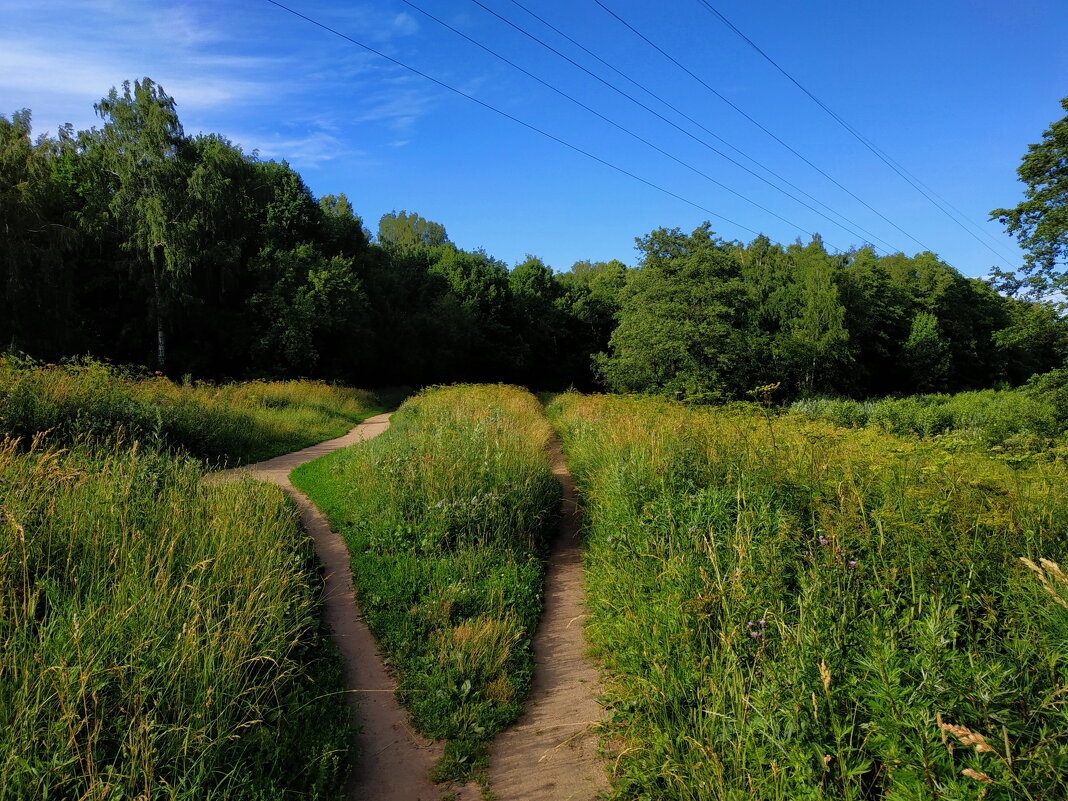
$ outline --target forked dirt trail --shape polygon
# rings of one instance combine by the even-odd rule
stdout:
[[[304,527],[313,540],[325,573],[324,615],[345,663],[344,681],[352,719],[362,728],[353,741],[361,753],[356,768],[347,785],[348,797],[357,801],[429,801],[440,799],[446,791],[431,783],[426,776],[441,754],[441,745],[425,740],[410,728],[406,714],[394,697],[395,682],[387,673],[377,652],[375,640],[360,616],[354,597],[349,553],[340,536],[331,530],[328,522],[307,497],[291,484],[288,474],[296,467],[340,448],[377,436],[389,427],[389,414],[383,414],[367,419],[344,436],[302,450],[220,474],[221,479],[238,477],[247,473],[280,486],[298,504]]]
[[[597,754],[598,736],[595,728],[603,713],[597,701],[599,690],[598,671],[587,657],[583,629],[586,613],[579,534],[579,519],[575,482],[567,468],[559,439],[554,436],[550,446],[554,473],[563,490],[562,514],[558,536],[551,550],[546,574],[544,610],[534,639],[535,670],[526,712],[514,726],[498,736],[492,746],[489,772],[490,788],[502,801],[590,801],[609,788],[604,764]]]

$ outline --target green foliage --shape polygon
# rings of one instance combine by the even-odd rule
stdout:
[[[729,396],[741,391],[745,383],[750,341],[746,329],[745,307],[747,299],[738,264],[726,243],[715,238],[707,223],[688,236],[677,230],[658,229],[637,242],[644,255],[640,268],[632,274],[623,292],[618,325],[610,339],[611,354],[599,360],[599,370],[607,386],[616,391],[640,391],[670,393],[712,393]]]
[[[349,734],[345,704],[333,693],[340,684],[340,668],[319,621],[319,580],[311,544],[300,529],[297,513],[277,488],[254,482],[206,486],[198,463],[144,449],[114,449],[85,444],[58,451],[38,445],[23,453],[9,440],[0,443],[0,656],[0,798],[131,798],[162,794],[175,799],[338,798],[347,772]]]
[[[920,391],[938,390],[944,387],[950,368],[950,348],[940,333],[937,318],[928,312],[919,312],[913,320],[909,335],[902,347],[903,360],[911,371],[916,389]]]
[[[771,418],[745,410],[693,410],[661,400],[568,396],[551,403],[549,414],[560,429],[586,510],[586,588],[592,615],[586,633],[606,666],[607,742],[617,744],[614,795],[621,799],[800,799],[1059,798],[1068,793],[1068,711],[1058,700],[1068,685],[1068,580],[1056,565],[1068,557],[1063,531],[1068,519],[1068,485],[1060,463],[1021,469],[934,443],[906,442],[873,430],[845,430],[797,417]]]
[[[443,225],[427,220],[414,212],[410,214],[403,210],[399,212],[394,211],[383,215],[380,219],[378,230],[378,240],[381,244],[399,248],[434,247],[444,246],[449,242]]]
[[[482,250],[462,250],[448,240],[444,226],[407,210],[383,215],[373,244],[345,194],[314,197],[300,175],[285,162],[263,161],[217,134],[185,135],[173,100],[148,78],[113,89],[97,106],[104,127],[76,132],[69,126],[31,143],[28,110],[0,119],[0,344],[51,361],[87,354],[124,364],[161,364],[171,377],[187,374],[216,379],[309,376],[364,385],[506,380],[545,389],[575,385],[723,400],[742,398],[751,387],[779,382],[784,399],[828,393],[865,397],[907,392],[979,389],[1005,382],[1013,386],[1062,364],[1068,353],[1068,324],[1053,306],[1001,296],[986,281],[965,278],[932,253],[877,255],[869,248],[829,254],[818,236],[783,247],[760,235],[748,244],[719,240],[706,224],[690,234],[659,228],[638,240],[642,266],[632,270],[619,262],[578,262],[561,274],[532,255],[511,269]]]
[[[535,398],[519,389],[501,386],[460,386],[429,390],[406,402],[394,416],[390,430],[371,441],[324,457],[295,470],[292,478],[327,515],[349,545],[359,606],[398,680],[397,698],[408,708],[413,725],[426,736],[448,740],[445,754],[435,773],[438,780],[467,778],[479,770],[488,740],[519,716],[533,673],[531,641],[540,614],[545,538],[552,529],[560,495],[544,446],[551,431]]]
[[[1068,116],[1054,122],[1045,132],[1041,142],[1030,145],[1017,170],[1020,180],[1025,184],[1024,201],[1013,208],[994,209],[990,216],[1005,225],[1008,233],[1016,236],[1020,246],[1026,253],[1023,271],[1026,277],[1022,282],[1009,275],[1008,288],[1019,288],[1021,283],[1037,293],[1063,290],[1065,283],[1063,268],[1058,266],[1068,263]],[[1068,96],[1061,100],[1061,107],[1068,112]]]

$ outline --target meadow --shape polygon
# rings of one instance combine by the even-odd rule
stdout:
[[[316,558],[292,504],[274,487],[247,480],[227,485],[204,482],[207,463],[248,461],[339,433],[374,409],[370,394],[301,382],[182,387],[159,377],[139,377],[96,363],[46,367],[5,362],[0,374],[0,800],[36,798],[305,799],[338,797],[351,760],[346,706],[340,694],[342,668],[320,620],[322,583]]]
[[[1058,567],[1068,556],[1068,477],[1057,461],[1017,466],[939,442],[901,439],[872,428],[849,430],[798,415],[779,417],[759,408],[701,409],[649,398],[562,395],[547,409],[562,438],[585,505],[587,594],[592,613],[586,634],[606,670],[605,699],[611,713],[603,733],[613,753],[614,798],[623,799],[1049,799],[1068,795],[1068,576]]]
[[[373,440],[334,453],[298,468],[291,478],[327,516],[349,545],[358,604],[398,680],[397,699],[408,709],[413,726],[425,736],[446,741],[445,753],[433,773],[436,780],[463,780],[483,773],[488,740],[520,715],[533,671],[531,641],[541,610],[546,538],[553,529],[560,496],[545,447],[552,430],[535,398],[524,390],[505,385],[435,387],[408,400],[393,417],[390,430]]]

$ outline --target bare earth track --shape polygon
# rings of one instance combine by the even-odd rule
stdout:
[[[579,514],[574,480],[568,470],[559,439],[554,436],[550,446],[554,474],[563,489],[560,529],[550,552],[545,581],[543,613],[534,639],[535,673],[526,712],[515,725],[498,736],[492,747],[489,774],[491,790],[503,801],[592,801],[608,788],[604,765],[597,754],[598,737],[596,727],[603,714],[597,700],[599,685],[597,669],[587,657],[583,629],[586,614],[579,533]]]
[[[596,700],[599,684],[595,666],[585,657],[583,577],[578,532],[579,520],[574,481],[567,469],[558,438],[550,443],[554,473],[564,490],[559,533],[551,551],[545,579],[545,608],[534,640],[535,674],[526,712],[517,724],[497,737],[490,752],[489,789],[502,801],[592,801],[608,788],[604,767],[598,756],[596,726],[602,714]],[[360,616],[354,597],[349,554],[343,541],[309,499],[292,485],[288,474],[298,466],[343,447],[375,437],[389,427],[388,413],[367,419],[344,436],[302,450],[219,474],[221,480],[247,475],[279,485],[297,503],[305,529],[313,541],[325,572],[324,615],[345,662],[344,678],[352,720],[361,728],[353,743],[362,754],[347,787],[347,796],[358,801],[432,801],[446,797],[461,801],[472,801],[480,795],[473,786],[450,790],[433,784],[426,778],[443,751],[441,745],[424,739],[409,727],[406,713],[395,700],[395,682],[382,665],[374,638]]]
[[[394,697],[395,682],[386,671],[378,654],[375,640],[360,616],[354,597],[349,553],[343,541],[309,499],[292,485],[288,475],[296,467],[333,451],[377,436],[389,427],[389,414],[368,418],[344,436],[286,455],[226,472],[235,478],[247,474],[280,486],[298,505],[304,527],[313,540],[325,574],[324,614],[345,663],[344,679],[352,719],[361,728],[353,742],[362,754],[347,786],[347,797],[361,801],[430,801],[441,797],[443,791],[427,779],[430,770],[441,754],[441,746],[423,738],[409,727],[405,713]]]

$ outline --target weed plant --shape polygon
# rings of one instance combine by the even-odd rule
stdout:
[[[277,488],[251,481],[205,486],[200,463],[138,448],[82,445],[61,451],[38,442],[27,449],[7,440],[0,443],[0,801],[39,799],[300,799],[338,798],[347,768],[349,735],[344,702],[333,689],[340,685],[338,658],[327,650],[318,612],[321,590],[313,553],[292,506]],[[66,385],[71,392],[82,389],[84,376],[76,372]],[[114,377],[93,367],[91,380],[111,382]],[[54,381],[59,374],[50,371],[25,380]],[[111,400],[127,397],[125,388],[115,390]]]
[[[259,461],[341,435],[362,419],[380,410],[381,404],[372,393],[312,381],[254,382],[217,385],[199,382],[178,385],[162,376],[140,376],[129,370],[86,359],[57,366],[46,366],[0,356],[0,431],[28,440],[46,430],[52,443],[64,446],[80,438],[94,440],[117,438],[155,449],[179,450],[214,463],[241,463]]]
[[[540,615],[547,534],[551,531],[561,494],[544,447],[552,431],[533,395],[507,386],[457,386],[428,390],[405,403],[393,417],[390,430],[373,440],[329,455],[295,470],[293,479],[327,515],[350,547],[357,598],[367,621],[398,680],[398,700],[408,708],[413,725],[427,737],[447,740],[445,754],[435,770],[435,780],[461,780],[479,773],[489,739],[519,716],[532,676],[531,640]]]
[[[605,733],[616,752],[615,797],[642,800],[841,799],[1051,799],[1068,797],[1068,579],[1060,567],[1068,556],[1068,475],[1054,462],[1014,468],[970,451],[953,452],[937,442],[905,441],[873,429],[848,430],[797,416],[778,417],[741,410],[694,410],[660,400],[564,395],[548,411],[560,431],[585,504],[587,591],[592,616],[586,632],[608,671],[605,696],[612,713]]]

